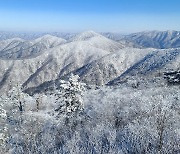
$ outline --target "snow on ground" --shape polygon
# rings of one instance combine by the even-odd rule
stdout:
[[[179,102],[180,98],[180,93],[179,86],[167,86],[166,84],[162,86],[155,86],[154,83],[150,84],[147,87],[141,86],[134,88],[130,82],[128,86],[123,84],[115,87],[108,87],[104,86],[99,89],[90,89],[83,92],[82,100],[84,104],[84,110],[81,112],[67,116],[62,113],[58,115],[55,110],[57,106],[56,101],[56,95],[45,95],[40,94],[32,99],[37,103],[35,98],[39,98],[40,102],[37,111],[36,109],[37,105],[34,105],[34,110],[26,110],[22,115],[15,111],[12,118],[10,111],[6,111],[10,121],[5,125],[9,128],[10,137],[8,141],[9,147],[13,152],[11,153],[22,153],[25,151],[32,153],[99,153],[143,153],[141,152],[150,153],[179,153],[180,147],[179,141],[180,137],[179,131],[180,129],[180,117],[179,112],[180,106]],[[32,104],[27,103],[26,107]]]

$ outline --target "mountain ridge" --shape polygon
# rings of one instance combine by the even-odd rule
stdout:
[[[96,85],[100,86],[109,83],[113,85],[119,84],[120,78],[126,78],[129,76],[134,76],[148,72],[147,74],[153,74],[158,71],[163,71],[166,69],[180,69],[180,58],[179,54],[180,52],[179,48],[165,49],[160,49],[140,47],[135,47],[128,44],[122,44],[91,31],[88,31],[74,36],[74,38],[82,38],[69,41],[56,37],[57,36],[46,35],[34,40],[29,41],[20,39],[12,39],[4,41],[0,41],[0,49],[5,47],[8,50],[1,50],[0,55],[0,91],[8,91],[11,87],[16,85],[17,83],[23,85],[24,89],[41,86],[44,83],[48,83],[65,78],[71,73],[78,74],[81,81],[92,85]],[[6,54],[6,59],[1,55]],[[14,59],[10,56],[14,54]],[[170,34],[175,32],[169,32]],[[4,80],[6,76],[7,80]]]

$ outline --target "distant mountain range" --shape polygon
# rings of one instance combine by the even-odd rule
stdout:
[[[17,38],[5,40],[0,42],[0,58],[5,59],[15,59],[13,60],[19,59],[30,58],[35,57],[39,55],[46,50],[62,44],[66,43],[66,40],[53,36],[49,35],[45,35],[45,36],[39,38],[31,41],[26,41],[22,39]]]
[[[178,31],[152,31],[148,32],[141,32],[128,35],[123,37],[122,40],[127,40],[133,43],[146,48],[154,48],[161,49],[176,48],[180,47],[180,32]]]
[[[134,33],[126,35],[119,33],[104,32],[100,34],[112,40],[117,41],[128,44],[132,44],[130,45],[135,47],[154,48],[163,49],[172,48],[176,48],[180,47],[180,31],[144,31],[146,32],[142,32]],[[78,33],[59,33],[61,32],[34,33],[10,32],[4,32],[0,31],[0,41],[3,40],[15,38],[20,38],[26,40],[32,40],[36,39],[45,35],[50,35],[54,36],[59,37],[68,41],[69,40],[71,40],[78,35],[80,34]]]
[[[123,80],[131,76],[137,76],[152,77],[151,75],[169,70],[180,70],[180,48],[179,32],[175,31],[157,32],[159,31],[144,32],[123,36],[117,35],[113,35],[113,33],[99,34],[93,31],[89,31],[78,34],[68,34],[64,37],[60,38],[59,36],[47,34],[38,38],[32,39],[32,40],[14,37],[16,35],[11,35],[15,38],[10,38],[0,41],[0,91],[5,92],[17,84],[22,84],[24,89],[35,90],[39,89],[43,87],[45,89],[55,83],[60,79],[66,78],[71,72],[80,76],[80,80],[89,84],[90,85],[117,85]],[[0,34],[0,38],[5,37],[6,33]]]
[[[32,40],[36,39],[40,37],[43,37],[45,35],[50,35],[62,38],[68,40],[78,34],[76,33],[69,33],[61,32],[63,33],[59,32],[8,32],[0,31],[0,41],[3,40],[15,38],[20,38],[26,40]]]

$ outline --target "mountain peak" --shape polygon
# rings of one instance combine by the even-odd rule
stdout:
[[[73,41],[84,41],[94,37],[102,36],[101,35],[93,31],[86,31],[84,32],[83,32],[79,34],[75,37],[74,36]]]
[[[92,35],[101,35],[91,30],[88,31],[82,32],[81,35],[85,34]]]
[[[43,43],[47,46],[51,46],[52,47],[62,44],[66,43],[66,40],[59,37],[58,37],[51,35],[47,34],[43,36],[34,40],[33,42],[38,42]]]
[[[47,34],[41,37],[36,39],[37,41],[44,40],[59,40],[60,39],[65,40],[63,39],[49,34]]]

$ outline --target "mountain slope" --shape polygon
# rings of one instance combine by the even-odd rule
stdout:
[[[35,40],[29,41],[22,40],[20,39],[15,39],[5,40],[0,42],[0,58],[5,59],[20,59],[36,57],[37,56],[46,50],[50,48],[52,48],[59,45],[66,43],[66,40],[54,36],[46,35],[42,37]]]
[[[74,33],[70,33],[62,32],[10,32],[0,31],[0,41],[10,39],[16,38],[20,38],[26,40],[32,40],[36,39],[40,37],[43,37],[45,35],[49,35],[54,36],[65,39],[66,40],[68,40],[78,34]]]
[[[108,83],[110,85],[114,85],[118,84],[122,80],[127,77],[138,76],[149,77],[149,74],[151,79],[152,74],[159,72],[164,72],[168,70],[175,70],[180,68],[180,49],[167,49],[165,50],[159,50],[153,51],[153,52],[148,54],[139,61],[132,66],[130,67],[123,73],[118,77]]]
[[[116,33],[106,32],[101,32],[103,33],[99,33],[104,36],[105,36],[105,37],[115,41],[118,41],[122,39],[124,35],[120,33]]]
[[[14,47],[23,42],[24,42],[24,40],[19,38],[12,38],[14,39],[9,39],[1,41],[0,42],[0,51],[4,50],[6,47],[6,49],[10,49]]]
[[[117,42],[109,39],[99,34],[92,31],[88,31],[81,33],[77,35],[73,38],[70,40],[74,42],[83,41],[87,42],[88,44],[94,47],[104,50],[112,52],[117,51],[125,47],[125,46],[120,43]]]
[[[94,32],[85,32],[74,37],[70,42],[53,36],[47,35],[32,41],[27,41],[20,39],[13,39],[0,42],[1,47],[2,49],[0,53],[2,56],[0,62],[0,92],[7,91],[13,86],[17,84],[22,84],[24,89],[35,87],[42,85],[43,83],[50,82],[64,78],[72,72],[79,75],[81,80],[89,84],[104,85],[108,83],[112,85],[115,85],[128,76],[142,75],[147,76],[154,73],[158,70],[170,69],[172,68],[176,69],[180,68],[180,49],[165,49],[167,50],[149,48],[149,49],[126,48],[122,48],[121,44],[118,43]],[[50,85],[44,85],[47,87]]]
[[[166,71],[167,70],[176,69],[180,68],[180,49],[168,49],[164,50],[150,49],[140,49],[128,48],[112,53],[108,54],[81,67],[71,72],[80,76],[80,80],[83,82],[87,83],[89,85],[99,85],[99,86],[107,84],[113,86],[123,82],[130,77],[137,77],[135,78],[142,77],[151,80],[155,77],[157,73]],[[33,90],[47,89],[45,88],[50,87],[54,84],[54,81],[50,81],[52,82],[45,83],[34,89]],[[68,73],[63,76],[69,75],[69,73]],[[161,76],[161,77],[163,81],[163,76]],[[55,81],[57,81],[61,78],[59,78]]]
[[[3,79],[5,75],[6,76],[7,76],[6,83],[1,82],[3,86],[2,90],[7,89],[5,91],[10,88],[10,86],[16,85],[16,83],[22,84],[25,88],[37,86],[44,82],[54,80],[60,77],[65,75],[70,72],[77,69],[82,66],[85,65],[110,53],[110,52],[106,51],[93,47],[86,42],[72,42],[66,44],[55,47],[47,50],[40,55],[34,58],[17,60],[0,60],[0,79]],[[6,71],[10,68],[13,67],[8,73],[8,77]]]
[[[89,85],[103,85],[107,83],[108,81],[113,79],[121,74],[128,68],[134,64],[143,57],[154,50],[155,49],[122,49],[122,50],[112,53],[107,54],[101,58],[99,58],[88,63],[84,65],[83,66],[73,70],[66,74],[64,74],[55,80],[53,81],[46,82],[42,84],[36,88],[31,88],[26,91],[30,93],[33,92],[38,92],[48,88],[49,87],[53,87],[54,83],[58,83],[60,79],[64,78],[72,72],[72,73],[77,74],[80,76],[80,80],[83,82],[87,83]],[[67,69],[66,67],[63,68]]]
[[[143,47],[148,48],[150,47],[151,48],[165,49],[170,48],[176,48],[180,47],[180,32],[178,31],[150,31],[148,32],[141,32],[132,34],[125,36],[124,36],[122,40],[126,40]]]
[[[149,53],[150,53],[154,50],[152,49],[142,49],[126,48],[113,53],[111,53],[82,67],[75,71],[74,72],[74,73],[79,75],[81,80],[84,82],[91,84],[102,85],[106,84],[109,81],[118,76],[128,69],[129,67],[133,66],[136,62]]]

